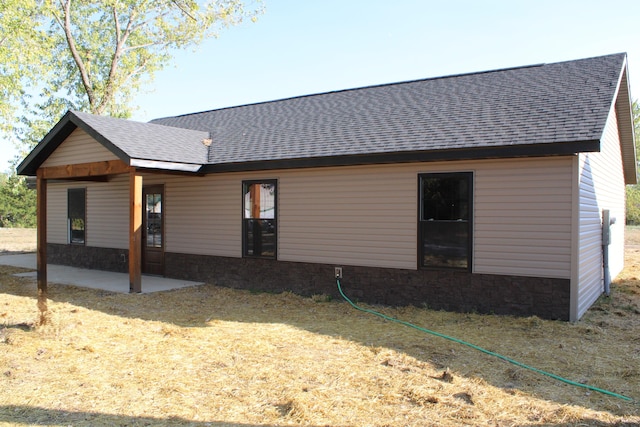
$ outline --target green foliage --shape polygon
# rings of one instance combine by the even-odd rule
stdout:
[[[1,0],[0,5],[0,130],[6,140],[14,143],[21,149],[21,159],[37,144],[68,109],[128,118],[132,112],[131,102],[135,94],[172,60],[172,51],[198,45],[205,39],[216,36],[221,29],[239,23],[247,18],[254,20],[261,11],[261,0]],[[35,192],[27,190],[24,179],[13,176],[3,177],[0,192],[0,226],[33,226],[35,221]],[[245,4],[252,6],[245,10]]]
[[[640,225],[640,185],[628,185],[626,188],[626,225]]]
[[[0,177],[0,227],[36,227],[36,191],[27,188],[25,177],[20,177],[14,174],[9,176],[2,174]]]
[[[636,225],[640,224],[640,185],[628,185],[626,188],[626,224],[632,225]],[[632,106],[634,130],[636,150],[636,159],[640,154],[640,106],[638,100],[634,101]]]
[[[636,99],[632,105],[633,121],[636,149],[637,155],[640,153],[638,149],[640,145],[640,105]]]
[[[127,118],[131,113],[131,102],[135,94],[171,61],[173,51],[199,45],[203,40],[217,36],[220,30],[249,18],[254,20],[261,11],[261,0],[97,0],[83,1],[61,0],[3,0],[0,5],[0,125],[5,124],[1,131],[16,127],[15,140],[28,152],[45,134],[43,129],[49,129],[68,109]]]
[[[0,130],[10,132],[13,127],[15,118],[18,110],[28,96],[26,92],[28,88],[37,83],[41,62],[48,63],[51,55],[50,45],[43,29],[37,24],[39,20],[38,9],[35,0],[3,0],[0,4]]]
[[[53,42],[55,54],[52,64],[56,71],[48,88],[49,98],[60,92],[65,92],[64,97],[75,109],[116,116],[128,116],[131,97],[144,82],[169,63],[171,59],[170,51],[197,45],[205,39],[215,36],[221,28],[238,23],[248,16],[255,16],[255,12],[245,13],[241,0],[223,0],[200,2],[193,0],[123,0],[77,1],[47,1],[42,9],[47,27],[47,34]]]

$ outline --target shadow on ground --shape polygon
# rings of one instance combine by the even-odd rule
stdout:
[[[164,427],[181,426],[208,427],[276,427],[276,425],[227,422],[223,421],[196,421],[175,417],[168,418],[144,416],[125,416],[92,412],[73,411],[59,410],[26,406],[0,405],[0,423],[10,423],[14,425],[51,426],[85,425],[96,426],[160,426]],[[585,425],[597,427],[627,427],[638,426],[634,423],[607,423],[589,418],[585,418],[571,425]],[[537,427],[557,427],[566,426],[566,424],[536,424]],[[306,427],[315,427],[311,426],[305,424]]]
[[[465,367],[456,354],[463,352],[453,343],[442,348],[455,348],[455,351],[434,351],[434,346],[438,346],[439,338],[433,337],[426,340],[405,341],[394,336],[394,330],[403,326],[389,323],[365,313],[357,312],[345,302],[332,300],[325,296],[306,298],[289,293],[277,294],[267,294],[208,285],[151,294],[123,294],[54,284],[49,286],[48,298],[52,301],[74,305],[120,317],[163,322],[186,328],[208,328],[211,321],[219,321],[276,324],[285,324],[314,333],[357,342],[373,347],[385,347],[400,351],[418,360],[432,364],[439,369],[448,367],[455,371],[464,371]],[[34,298],[34,315],[36,311],[35,299],[36,295],[35,283],[31,280],[6,276],[13,271],[0,269],[0,292]],[[479,326],[471,319],[458,324],[458,328],[471,330]],[[623,407],[612,412],[621,415],[631,415],[635,410],[630,411],[626,403],[620,402]],[[483,360],[478,363],[504,363],[488,356],[477,356]],[[353,322],[372,323],[370,328],[355,328]],[[584,420],[588,425],[603,426],[611,425],[593,420]],[[127,424],[126,420],[116,419],[116,424]],[[439,325],[420,325],[425,327],[437,329]],[[541,392],[539,398],[551,400]],[[505,387],[505,384],[493,384],[497,387]],[[161,420],[170,424],[174,420]],[[348,284],[344,289],[348,296]],[[12,326],[22,329],[21,324]],[[483,376],[480,368],[477,375]],[[525,343],[528,337],[522,336]],[[209,425],[228,425],[223,423]]]
[[[90,412],[58,410],[26,406],[0,406],[0,423],[11,423],[16,425],[49,426],[87,425],[94,426],[167,426],[221,427],[225,426],[244,427],[275,427],[275,425],[268,424],[232,423],[221,421],[196,421],[175,417],[168,418],[144,416],[127,416]]]

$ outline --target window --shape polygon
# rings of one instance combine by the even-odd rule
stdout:
[[[146,205],[143,220],[145,231],[146,241],[145,246],[148,248],[163,248],[163,226],[162,205],[163,187],[144,188],[144,197]]]
[[[420,266],[430,268],[442,268],[469,269],[471,264],[471,218],[472,196],[472,172],[463,173],[437,173],[423,174],[419,176],[420,199],[419,216],[419,245]]]
[[[68,189],[68,241],[72,244],[85,244],[86,214],[86,188],[75,188],[73,189]]]
[[[243,181],[243,255],[249,257],[255,257],[276,258],[277,248],[277,214],[276,210],[277,200],[277,182],[274,180],[266,181]]]

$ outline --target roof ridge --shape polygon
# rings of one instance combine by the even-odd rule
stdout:
[[[384,87],[388,87],[421,82],[466,76],[486,74],[496,72],[528,68],[539,67],[548,64],[540,63],[531,65],[508,67],[491,70],[471,72],[407,80],[394,82],[374,84],[351,88],[338,89],[324,92],[320,92],[293,96],[263,101],[259,101],[250,103],[217,108],[172,116],[160,117],[152,119],[149,123],[166,119],[177,118],[182,118],[196,115],[247,107],[281,102],[285,101],[330,95],[340,93],[356,91]]]
[[[264,105],[286,101],[330,95],[341,93],[409,84],[469,76],[490,74],[493,73],[534,68],[557,64],[577,62],[620,55],[627,55],[623,52],[613,54],[599,55],[588,58],[581,58],[570,60],[559,61],[550,63],[537,63],[528,65],[499,68],[488,70],[460,73],[416,79],[385,83],[375,84],[352,88],[347,88],[281,98],[277,99],[262,101],[211,109],[172,116],[158,117],[148,122],[153,123],[157,121],[176,118],[185,118],[191,116],[254,106]]]

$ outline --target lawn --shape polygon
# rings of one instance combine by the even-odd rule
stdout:
[[[457,314],[418,308],[367,307],[441,333],[456,337],[554,374],[633,398],[633,402],[560,382],[459,344],[355,310],[343,301],[331,300],[321,294],[308,299],[290,293],[270,294],[234,290],[210,285],[156,294],[116,294],[61,285],[50,285],[50,324],[37,327],[36,290],[34,281],[10,275],[20,269],[0,266],[0,425],[83,425],[304,426],[525,426],[586,425],[607,426],[640,425],[640,228],[628,232],[627,267],[612,287],[612,297],[603,298],[577,323],[473,314]],[[0,228],[0,249],[15,251],[29,250],[29,245],[15,245],[19,235],[11,235],[12,247],[3,242],[6,230]],[[33,232],[27,230],[25,240],[33,241]]]

